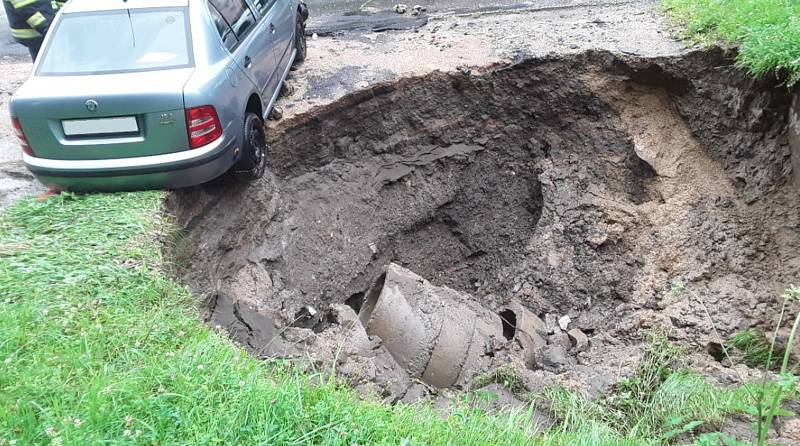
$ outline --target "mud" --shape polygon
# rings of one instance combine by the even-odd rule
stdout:
[[[731,376],[707,351],[715,339],[705,308],[724,337],[744,328],[771,326],[781,291],[800,273],[800,208],[792,171],[787,122],[792,94],[775,79],[753,80],[734,66],[732,53],[718,50],[668,58],[622,57],[603,52],[535,59],[470,72],[438,73],[376,85],[278,124],[271,132],[271,175],[254,185],[224,180],[169,195],[165,207],[185,230],[174,251],[179,277],[210,302],[208,319],[230,327],[229,335],[253,351],[292,357],[309,366],[335,370],[359,389],[376,392],[390,401],[412,401],[431,394],[448,395],[414,379],[420,370],[409,372],[357,317],[371,286],[389,263],[399,264],[438,287],[446,287],[498,318],[498,343],[485,350],[481,369],[455,381],[455,389],[465,389],[473,376],[507,362],[517,368],[528,390],[562,381],[596,396],[634,368],[648,329],[666,325],[672,339],[690,348],[692,362],[723,382]],[[280,334],[265,350],[264,332]],[[522,324],[529,337],[507,335]],[[256,330],[247,320],[257,318],[265,328]],[[523,311],[507,313],[518,304]]]

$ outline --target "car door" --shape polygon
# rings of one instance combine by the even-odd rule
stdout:
[[[269,88],[270,84],[274,82],[273,78],[276,70],[276,60],[271,50],[272,42],[271,35],[268,28],[264,26],[264,20],[258,20],[256,14],[244,0],[209,0],[210,3],[228,24],[238,39],[238,43],[232,49],[232,54],[235,61],[262,93]]]
[[[259,25],[264,36],[265,51],[272,54],[274,62],[270,79],[266,87],[265,99],[269,101],[275,94],[280,85],[281,78],[283,74],[282,65],[276,55],[274,49],[278,42],[277,29],[275,25],[277,18],[277,4],[282,0],[251,0],[254,8],[259,14],[261,18]]]
[[[295,1],[291,0],[275,0],[274,10],[275,10],[273,22],[273,36],[275,40],[274,49],[278,64],[279,69],[285,69],[289,63],[293,48],[295,27],[294,10]]]

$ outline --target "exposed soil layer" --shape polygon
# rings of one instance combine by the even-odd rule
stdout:
[[[508,307],[519,304],[544,321],[543,342],[533,361],[522,358],[516,337],[505,334],[486,352],[491,368],[510,362],[518,366],[528,388],[564,379],[592,394],[602,391],[634,367],[646,332],[657,325],[669,326],[671,338],[691,347],[697,364],[723,383],[733,379],[705,350],[715,339],[700,300],[704,302],[724,337],[750,326],[770,326],[782,290],[800,274],[800,204],[793,184],[786,126],[790,94],[773,79],[753,80],[734,66],[731,54],[718,50],[671,58],[624,58],[596,51],[562,58],[533,59],[480,72],[436,73],[374,86],[278,124],[271,134],[271,174],[254,185],[224,180],[170,194],[166,205],[185,232],[176,249],[180,277],[198,293],[208,296],[207,317],[256,354],[311,359],[314,366],[332,367],[359,387],[373,388],[390,400],[414,400],[434,390],[414,383],[373,336],[369,338],[355,317],[368,290],[389,262],[399,264],[439,287],[450,287],[509,322]]]

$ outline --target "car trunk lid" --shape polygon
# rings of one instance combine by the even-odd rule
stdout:
[[[168,70],[81,76],[44,76],[31,78],[15,97],[13,113],[18,117],[36,157],[52,159],[96,159],[136,157],[168,153],[188,149],[188,142],[184,112],[183,87],[193,71],[192,67]]]

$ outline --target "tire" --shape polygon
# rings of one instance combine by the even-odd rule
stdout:
[[[294,65],[300,64],[306,59],[307,53],[307,45],[305,33],[305,25],[300,13],[298,13],[297,18],[295,34],[295,40],[294,44],[296,51]]]
[[[244,133],[244,139],[241,158],[233,167],[233,172],[236,177],[241,180],[250,181],[256,180],[262,177],[266,169],[266,161],[269,150],[266,140],[263,122],[256,114],[249,112],[245,116]]]

